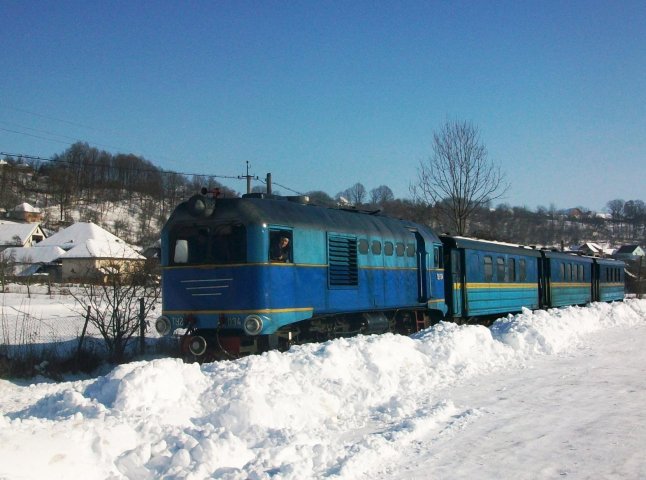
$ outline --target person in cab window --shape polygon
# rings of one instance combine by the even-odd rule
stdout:
[[[271,261],[276,262],[290,262],[289,247],[289,238],[282,236],[274,244],[271,249],[270,255]]]

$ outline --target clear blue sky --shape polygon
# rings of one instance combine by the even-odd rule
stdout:
[[[322,190],[333,195],[359,181],[369,190],[385,183],[401,198],[409,197],[408,185],[416,179],[418,162],[430,156],[433,132],[448,118],[471,121],[479,127],[491,159],[499,163],[513,186],[503,200],[514,206],[581,206],[601,210],[610,199],[646,199],[646,1],[490,1],[456,2],[268,1],[174,2],[152,1],[0,1],[0,26],[2,34],[0,92],[0,151],[50,157],[78,139],[114,153],[137,153],[166,169],[192,173],[242,175],[249,160],[253,175],[273,174],[274,181],[298,191]],[[241,192],[245,182],[225,179],[223,183]]]

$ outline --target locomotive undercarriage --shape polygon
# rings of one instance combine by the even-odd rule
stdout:
[[[391,310],[338,315],[319,316],[286,326],[271,335],[248,336],[224,329],[190,329],[182,336],[181,347],[185,360],[204,362],[227,359],[233,359],[252,354],[256,354],[271,350],[287,351],[292,345],[321,342],[337,338],[350,337],[360,334],[379,334],[390,332],[405,335],[409,335],[431,325],[432,319],[426,310]]]

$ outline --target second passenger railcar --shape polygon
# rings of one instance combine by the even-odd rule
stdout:
[[[459,237],[441,236],[446,252],[446,274],[445,287],[449,309],[449,316],[458,321],[475,317],[487,317],[492,318],[506,313],[519,312],[524,308],[536,309],[540,307],[538,266],[541,254],[537,250],[516,245]]]

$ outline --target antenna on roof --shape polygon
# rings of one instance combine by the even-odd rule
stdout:
[[[249,161],[246,161],[246,175],[244,175],[238,176],[238,179],[243,179],[244,177],[247,181],[247,194],[251,193],[251,180],[253,179],[258,180],[258,177],[249,174]]]

